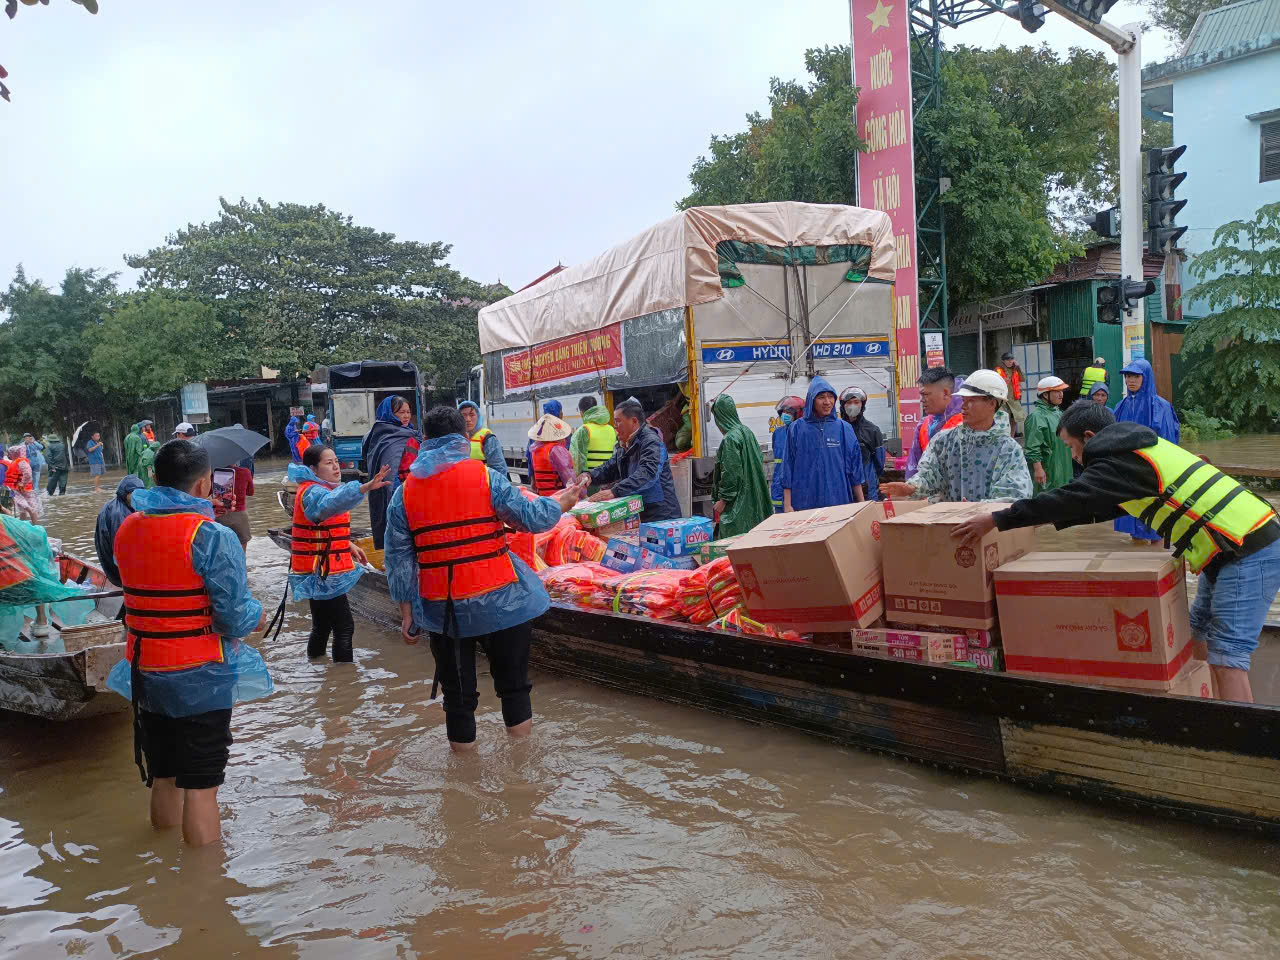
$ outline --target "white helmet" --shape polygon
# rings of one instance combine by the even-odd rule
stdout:
[[[1039,381],[1036,388],[1038,392],[1043,393],[1048,391],[1061,390],[1068,388],[1068,384],[1057,376],[1051,375],[1043,378]]]
[[[1008,396],[1008,390],[1006,382],[1000,374],[990,369],[980,369],[975,371],[966,378],[963,385],[955,392],[961,396],[993,398],[1004,402]]]

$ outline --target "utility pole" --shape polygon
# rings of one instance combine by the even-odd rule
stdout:
[[[1144,156],[1141,150],[1141,39],[1140,25],[1130,24],[1122,28],[1132,35],[1132,45],[1118,55],[1119,113],[1119,160],[1122,276],[1138,281],[1143,281],[1143,223],[1141,187],[1145,175]],[[1122,332],[1122,355],[1125,365],[1145,355],[1144,302],[1141,298],[1125,316]]]

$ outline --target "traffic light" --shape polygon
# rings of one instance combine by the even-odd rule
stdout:
[[[1018,0],[1016,7],[1006,8],[1005,12],[1018,20],[1027,32],[1034,33],[1045,23],[1046,7],[1035,0]]]
[[[1187,176],[1187,172],[1174,172],[1174,165],[1186,150],[1186,145],[1166,148],[1154,148],[1147,151],[1147,225],[1148,231],[1147,248],[1150,253],[1166,253],[1188,229],[1175,225],[1175,218],[1188,201],[1175,199],[1175,191]]]
[[[1099,323],[1118,325],[1123,323],[1123,314],[1130,313],[1138,301],[1155,292],[1155,280],[1134,280],[1127,276],[1123,279],[1110,281],[1098,288],[1097,295],[1097,319]]]
[[[1115,4],[1117,0],[1061,0],[1061,6],[1090,22],[1096,24],[1100,23],[1101,19]]]
[[[1096,212],[1090,223],[1092,231],[1102,238],[1115,238],[1120,236],[1118,210],[1114,207]]]

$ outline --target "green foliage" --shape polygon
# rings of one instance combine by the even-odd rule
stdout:
[[[141,285],[148,290],[163,290],[213,306],[224,334],[211,377],[256,375],[259,363],[280,370],[285,378],[306,375],[317,365],[360,359],[415,359],[426,379],[450,382],[466,366],[479,361],[475,311],[495,292],[462,276],[444,263],[450,245],[396,240],[394,235],[355,225],[351,217],[318,205],[220,200],[222,214],[212,223],[189,225],[146,254],[126,257],[127,264],[143,271]]]
[[[1183,444],[1209,441],[1230,438],[1236,436],[1236,425],[1230,421],[1211,416],[1195,406],[1178,410],[1180,425],[1180,437]]]
[[[1145,5],[1151,15],[1156,26],[1172,33],[1181,42],[1185,42],[1199,15],[1236,0],[1146,0]]]
[[[1271,429],[1280,414],[1280,202],[1260,207],[1252,221],[1232,221],[1216,229],[1211,248],[1194,259],[1189,271],[1199,279],[1193,295],[1208,304],[1211,314],[1190,324],[1182,346],[1185,352],[1213,351],[1190,370],[1186,381],[1189,400],[1213,416],[1230,420],[1246,431]]]
[[[0,422],[10,428],[40,432],[51,426],[65,433],[76,412],[93,409],[103,398],[95,383],[85,376],[86,351],[84,337],[92,334],[102,322],[116,298],[115,274],[101,275],[97,270],[68,269],[57,294],[38,281],[28,280],[20,265],[6,291],[0,295],[0,309],[8,312],[8,320],[0,324]]]
[[[216,366],[220,343],[223,339],[214,307],[157,292],[136,294],[126,297],[101,325],[86,337],[89,353],[87,372],[109,396],[128,402],[140,398],[159,396],[175,391],[185,383],[206,379],[206,371]]]

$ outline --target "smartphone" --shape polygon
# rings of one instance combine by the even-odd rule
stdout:
[[[212,477],[213,493],[215,497],[225,496],[234,492],[234,470],[227,468],[214,469]]]

